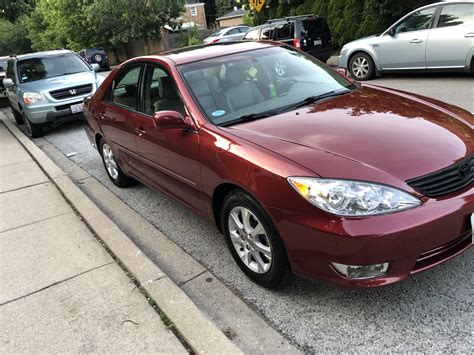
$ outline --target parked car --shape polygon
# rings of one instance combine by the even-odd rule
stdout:
[[[245,34],[250,28],[247,26],[233,26],[235,27],[222,28],[203,40],[204,43],[207,44],[220,42],[237,41],[242,39]]]
[[[298,16],[269,20],[263,25],[252,28],[247,32],[243,38],[245,40],[273,40],[281,42],[306,52],[311,55],[324,62],[328,60],[334,52],[331,33],[329,27],[326,22],[322,17],[311,15]]]
[[[98,148],[108,175],[115,185],[125,187],[131,177],[174,198],[201,216],[215,223],[224,235],[233,258],[249,278],[265,287],[281,286],[291,273],[355,287],[372,287],[390,284],[449,260],[472,246],[472,230],[474,206],[474,116],[465,110],[435,100],[390,89],[367,86],[351,81],[308,55],[287,46],[264,41],[195,47],[161,55],[134,58],[124,63],[106,79],[95,95],[85,100],[86,133],[92,145]]]
[[[7,62],[8,56],[4,57],[0,57],[0,98],[2,98],[6,97],[6,95],[4,91],[3,83],[3,79],[5,78]]]
[[[99,68],[98,63],[90,66],[75,53],[67,50],[56,50],[13,56],[8,59],[6,77],[3,82],[14,117],[17,124],[25,124],[27,134],[31,137],[39,137],[42,133],[42,126],[57,122],[75,118],[82,115],[84,98],[94,93],[103,79],[95,73]]]
[[[104,48],[89,48],[78,51],[78,55],[81,57],[88,63],[91,64],[98,64],[101,70],[108,71],[110,71],[110,67],[109,60],[107,53],[102,49]]]
[[[354,79],[361,80],[370,80],[378,74],[393,72],[422,71],[469,71],[474,72],[474,2],[456,1],[431,4],[420,8],[406,15],[381,34],[360,39],[344,45],[338,58],[339,66],[347,68]]]

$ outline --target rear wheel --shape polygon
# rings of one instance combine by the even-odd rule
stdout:
[[[114,184],[119,187],[126,187],[129,183],[129,178],[125,175],[120,167],[116,161],[112,150],[108,143],[102,138],[100,141],[99,147],[103,162],[104,166],[106,169],[107,174]]]
[[[349,71],[351,75],[354,79],[363,81],[372,79],[375,75],[375,66],[372,59],[368,54],[364,53],[357,53],[349,60]]]
[[[263,209],[252,197],[240,190],[234,190],[225,198],[221,218],[221,222],[228,247],[234,259],[243,272],[253,281],[266,288],[275,288],[284,286],[288,280],[291,273],[286,251],[274,225]]]

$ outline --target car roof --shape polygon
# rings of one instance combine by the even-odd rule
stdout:
[[[72,51],[68,50],[53,50],[49,51],[46,51],[31,53],[14,56],[18,59],[25,59],[41,57],[50,56],[73,53]]]
[[[202,45],[187,47],[167,52],[154,56],[147,56],[141,58],[166,58],[172,61],[177,65],[179,65],[221,56],[265,48],[268,48],[274,46],[281,46],[281,43],[268,41],[261,42],[257,41],[239,41],[235,42],[228,42],[205,45]]]

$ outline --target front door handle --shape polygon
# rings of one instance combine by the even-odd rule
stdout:
[[[146,130],[145,130],[141,127],[137,128],[136,127],[135,131],[138,135],[140,137],[144,136],[147,133]]]
[[[413,39],[409,42],[412,43],[420,43],[423,41],[419,39]]]
[[[470,37],[474,37],[474,32],[472,32],[465,34],[465,36],[463,37],[469,38]]]

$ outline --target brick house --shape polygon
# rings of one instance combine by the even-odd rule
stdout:
[[[189,27],[196,26],[206,29],[207,25],[205,11],[205,5],[203,2],[199,2],[199,0],[187,0],[185,6],[185,11],[179,19],[182,23],[184,28]]]

